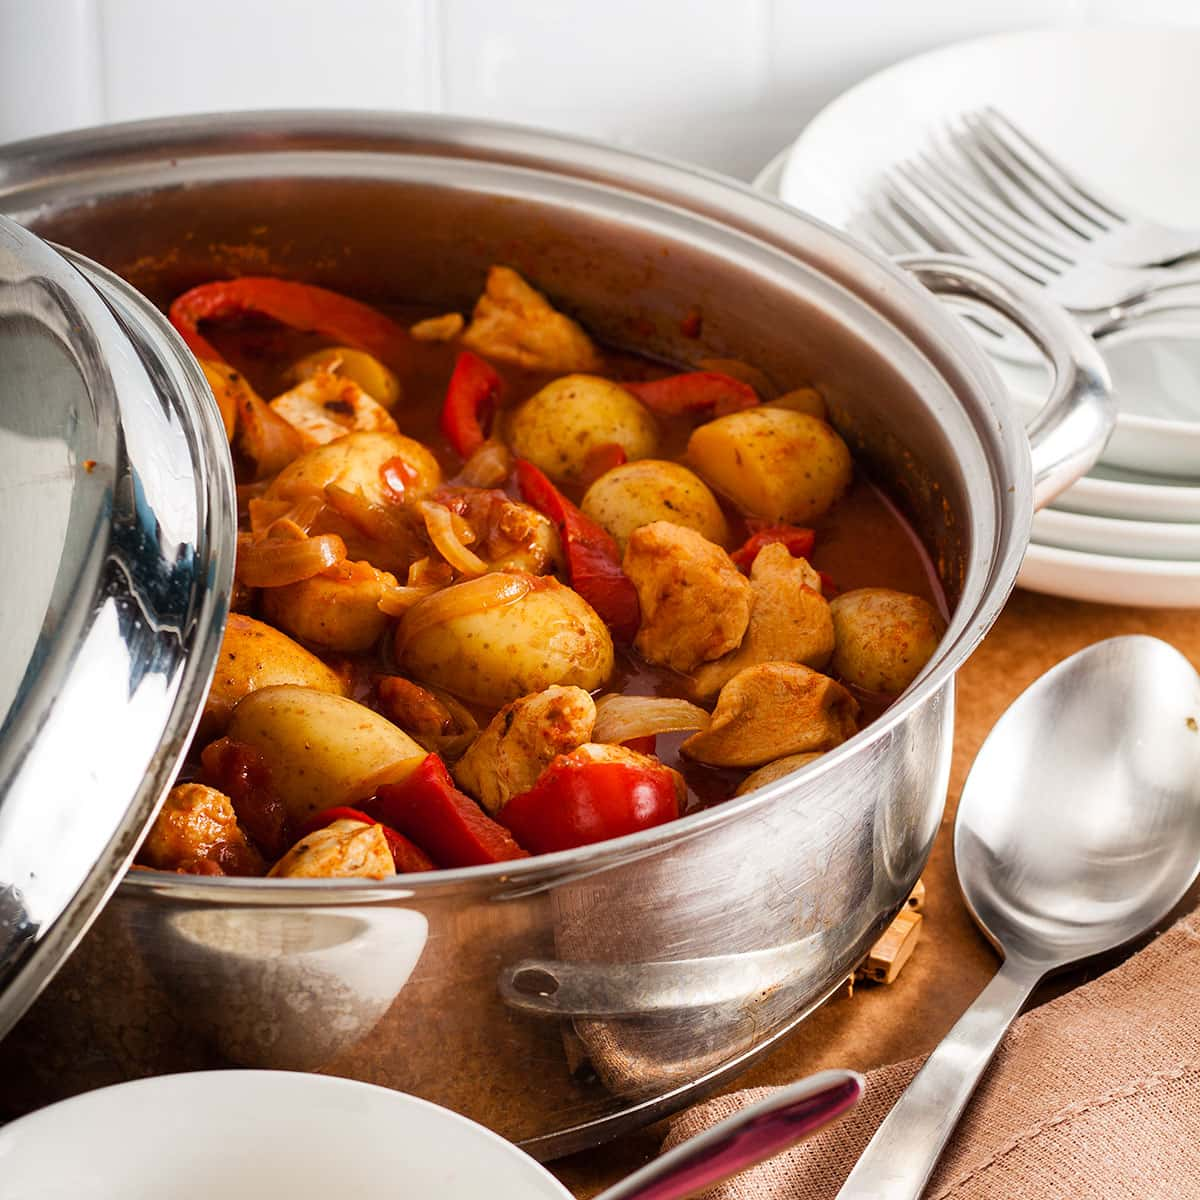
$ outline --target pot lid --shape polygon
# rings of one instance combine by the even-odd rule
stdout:
[[[165,795],[194,727],[215,665],[231,586],[236,524],[232,471],[218,412],[201,372],[167,322],[145,299],[107,271],[68,251],[59,251],[0,216],[0,624],[5,644],[0,659],[0,1037],[7,1033],[73,948],[121,877]]]

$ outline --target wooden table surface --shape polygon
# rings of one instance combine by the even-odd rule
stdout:
[[[1192,610],[1132,609],[1087,604],[1017,591],[984,643],[960,672],[953,765],[944,820],[924,876],[927,892],[922,939],[900,978],[890,987],[858,986],[852,996],[841,992],[728,1089],[787,1083],[826,1067],[843,1066],[863,1071],[929,1051],[942,1038],[996,970],[998,960],[975,927],[963,905],[955,882],[950,834],[958,796],[972,760],[993,724],[1021,691],[1055,663],[1095,641],[1121,634],[1148,633],[1174,644],[1200,668],[1200,612]],[[562,1182],[580,1198],[588,1198],[656,1155],[665,1127],[660,1125],[553,1164]],[[1068,984],[1079,983],[1085,977],[1077,974]]]

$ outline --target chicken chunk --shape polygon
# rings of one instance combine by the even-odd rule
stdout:
[[[545,574],[553,570],[560,557],[560,543],[557,531],[550,520],[531,506],[509,498],[500,490],[469,487],[448,487],[437,490],[433,500],[462,517],[475,536],[470,548],[493,570],[518,570],[536,575]]]
[[[756,768],[788,755],[832,749],[857,731],[858,703],[838,682],[796,663],[765,663],[742,670],[722,688],[710,725],[681,744],[682,753],[709,766]]]
[[[554,309],[542,295],[509,267],[494,266],[489,270],[485,291],[476,304],[470,324],[460,337],[463,345],[499,361],[513,363],[526,369],[552,372],[597,371],[601,364],[600,355],[588,336],[577,323]]]
[[[172,789],[142,845],[138,858],[139,862],[159,869],[192,872],[202,870],[201,864],[214,863],[230,874],[261,874],[264,867],[260,855],[249,843],[240,826],[230,797],[214,788],[195,783],[185,783]]]
[[[633,531],[628,540],[623,563],[624,571],[636,588],[641,608],[641,625],[634,644],[645,659],[686,674],[705,662],[717,659],[740,646],[750,620],[753,595],[750,583],[737,569],[725,551],[691,529],[658,520]]]
[[[382,879],[395,874],[395,865],[382,826],[348,819],[339,820],[302,838],[274,866],[268,874],[272,877],[299,878],[343,878],[354,877]]]
[[[596,716],[595,705],[590,695],[578,686],[553,686],[505,705],[454,767],[455,780],[494,816],[514,796],[530,789],[544,769],[555,756],[572,751],[590,741]]]
[[[798,662],[817,670],[826,667],[834,650],[834,628],[829,603],[822,597],[820,577],[804,558],[793,557],[782,543],[766,545],[754,559],[749,580],[755,597],[748,627],[740,646],[716,661],[700,666],[693,676],[692,691],[697,698],[712,696],[741,669],[765,662]]]
[[[305,449],[329,443],[351,432],[397,432],[397,425],[385,408],[368,394],[354,381],[324,369],[319,369],[311,377],[270,401],[271,409],[289,423],[301,436]]]

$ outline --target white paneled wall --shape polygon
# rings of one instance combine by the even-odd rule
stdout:
[[[967,37],[1020,28],[1118,22],[1200,22],[1200,0],[0,0],[0,141],[105,121],[230,108],[329,106],[437,110],[524,122],[589,134],[750,176],[822,106],[860,78],[913,53]]]

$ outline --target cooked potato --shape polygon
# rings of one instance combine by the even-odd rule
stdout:
[[[582,500],[582,510],[611,534],[623,552],[633,529],[658,521],[666,521],[695,530],[710,542],[723,546],[728,544],[729,532],[726,520],[712,492],[692,471],[678,463],[652,459],[643,459],[610,469],[591,485]]]
[[[690,437],[687,450],[689,462],[710,485],[749,514],[775,522],[801,524],[822,514],[840,497],[850,482],[852,466],[848,448],[832,427],[815,417],[783,407],[761,406],[732,413],[697,427]]]
[[[262,611],[269,620],[305,642],[331,650],[350,653],[367,650],[381,637],[388,619],[377,606],[385,588],[398,586],[396,578],[388,572],[378,571],[367,562],[343,563],[327,573],[284,586],[262,589]]]
[[[646,660],[685,673],[738,647],[748,627],[753,596],[751,585],[724,551],[693,530],[664,521],[638,527],[630,536],[623,560],[623,569],[637,591],[642,616],[634,645]]]
[[[575,750],[591,738],[597,710],[591,696],[581,688],[553,686],[539,693],[519,698],[502,708],[454,767],[454,777],[461,787],[475,797],[494,816],[514,796],[531,788],[543,770],[557,755]]]
[[[801,387],[788,392],[769,402],[767,407],[787,409],[812,416],[824,421],[828,420],[827,406],[820,392],[811,387]]]
[[[268,874],[272,877],[305,878],[342,878],[355,877],[381,879],[395,874],[395,865],[382,826],[343,818],[304,837],[276,862]]]
[[[428,753],[388,720],[353,700],[304,687],[284,685],[265,688],[248,695],[234,710],[227,733],[234,740],[247,743],[260,753],[271,773],[272,785],[293,821],[301,822],[313,813],[332,806],[351,804],[370,796],[381,783],[403,781],[420,763]]]
[[[281,684],[294,684],[339,695],[345,691],[342,679],[322,661],[276,628],[239,613],[231,613],[227,621],[217,666],[197,732],[197,737],[204,741],[212,740],[224,732],[235,705],[249,693],[261,688]]]
[[[834,629],[829,603],[822,597],[820,577],[805,559],[793,557],[785,545],[776,542],[761,549],[751,565],[750,583],[753,594],[753,604],[746,633],[739,647],[713,662],[701,665],[693,674],[690,690],[698,699],[713,695],[731,678],[745,668],[762,662],[798,662],[817,670],[827,666],[834,648]]]
[[[422,444],[399,433],[379,432],[354,432],[341,437],[333,442],[310,449],[282,470],[265,493],[265,499],[292,500],[323,491],[326,486],[335,484],[349,492],[358,492],[371,502],[382,505],[394,501],[380,471],[392,458],[400,459],[406,469],[405,499],[426,495],[441,482],[441,470],[434,455]]]
[[[230,798],[216,789],[195,783],[180,784],[172,789],[157,816],[139,851],[138,860],[146,865],[165,870],[184,870],[206,860],[217,862],[219,856],[235,855],[241,868],[252,874],[261,873],[263,866],[259,853],[250,846],[239,824]]]
[[[524,573],[502,572],[455,584],[417,603],[404,616],[397,630],[396,655],[405,672],[420,681],[441,688],[461,698],[492,707],[556,684],[574,685],[590,691],[604,684],[613,669],[613,645],[610,633],[595,611],[575,592],[551,577],[535,577]]]
[[[401,385],[395,374],[374,356],[364,351],[344,346],[334,346],[309,354],[292,365],[288,373],[289,378],[299,381],[311,378],[320,372],[327,371],[354,382],[375,401],[389,411],[396,407],[402,395]]]
[[[858,704],[838,682],[801,665],[790,663],[767,663],[742,670],[722,688],[710,725],[681,744],[681,752],[697,761],[719,767],[756,767],[793,754],[831,749],[853,735],[857,728]]]
[[[590,451],[612,443],[620,446],[630,461],[651,457],[658,447],[658,427],[650,411],[634,396],[614,382],[597,376],[574,374],[553,381],[519,406],[508,421],[508,441],[514,453],[532,462],[558,483],[576,481],[583,471]]]
[[[735,795],[743,795],[768,785],[788,775],[822,756],[822,751],[790,755],[763,766],[750,774],[736,790]]]
[[[836,643],[833,658],[833,669],[843,680],[869,691],[898,695],[909,685],[933,655],[945,630],[945,623],[937,611],[921,597],[883,588],[862,588],[835,597],[831,605]]]

